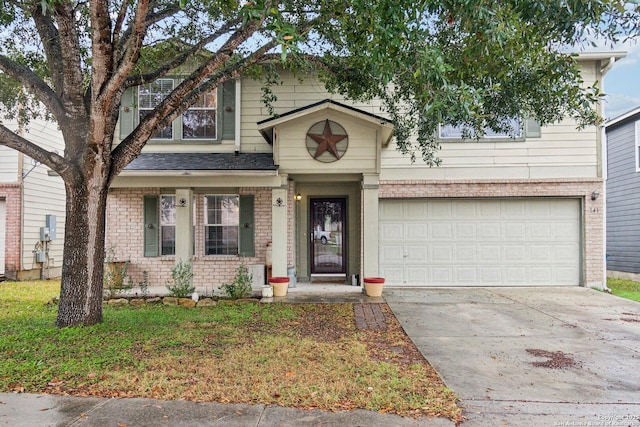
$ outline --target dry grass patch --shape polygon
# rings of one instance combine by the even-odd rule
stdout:
[[[9,334],[0,338],[0,355],[6,362],[0,368],[0,390],[57,393],[84,395],[142,397],[237,403],[262,403],[310,409],[340,410],[357,408],[395,413],[405,416],[442,416],[458,421],[461,416],[455,397],[412,344],[386,306],[387,329],[383,331],[358,331],[355,326],[352,304],[273,304],[227,305],[205,310],[189,310],[178,307],[105,308],[105,322],[94,327],[59,330],[53,326],[56,310],[39,302],[36,307],[31,299],[29,304],[44,315],[29,327],[22,317],[3,312],[1,321],[9,324]]]

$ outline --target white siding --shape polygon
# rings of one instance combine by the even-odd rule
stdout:
[[[440,167],[430,168],[421,164],[419,157],[414,165],[410,165],[410,159],[397,151],[393,143],[382,151],[381,180],[434,179],[502,179],[555,178],[594,178],[600,176],[600,132],[596,127],[591,126],[579,131],[573,120],[564,120],[560,123],[541,128],[541,138],[529,138],[525,140],[497,141],[443,142],[438,155],[442,162]],[[583,77],[586,85],[592,85],[598,78],[596,71],[599,63],[586,61],[583,65]]]
[[[62,178],[55,176],[49,176],[47,172],[49,168],[45,165],[39,165],[24,179],[23,190],[23,226],[22,269],[29,270],[40,267],[35,262],[33,251],[40,240],[40,227],[45,227],[45,214],[52,214],[57,216],[57,239],[49,244],[50,267],[60,267],[62,263],[62,257],[65,214],[65,192]],[[30,123],[29,132],[23,135],[28,139],[49,151],[56,150],[62,154],[64,148],[62,137],[55,124],[37,121]],[[30,158],[25,156],[23,166],[25,173],[33,166],[33,162]]]
[[[282,85],[275,86],[272,90],[278,99],[274,104],[275,112],[280,115],[299,108],[327,99],[331,99],[357,108],[369,113],[384,116],[379,101],[368,103],[346,101],[342,96],[328,93],[321,82],[313,75],[305,77],[301,84],[297,77],[285,71],[281,76],[282,80]],[[270,118],[268,111],[261,101],[261,82],[249,79],[242,79],[241,130],[242,152],[271,152],[272,148],[258,132],[257,122]]]
[[[0,183],[14,183],[18,182],[18,165],[19,153],[12,149],[0,145]]]

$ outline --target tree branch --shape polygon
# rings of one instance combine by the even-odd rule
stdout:
[[[214,41],[223,35],[227,33],[234,27],[240,23],[240,19],[239,18],[233,21],[229,21],[217,31],[213,34],[205,38],[198,43],[163,65],[152,72],[143,75],[129,76],[125,84],[126,88],[140,85],[155,81],[157,79],[163,76],[172,70],[182,65],[197,52],[205,48],[206,45]]]
[[[43,13],[40,3],[34,1],[34,5],[31,11],[32,16],[41,40],[43,44],[44,52],[47,59],[48,67],[52,77],[52,83],[54,90],[59,96],[63,94],[64,66],[62,60],[62,55],[58,31],[52,19],[52,15]]]
[[[55,153],[46,150],[26,139],[18,135],[3,125],[0,125],[0,145],[14,149],[28,156],[41,163],[45,164],[58,173],[58,174],[62,175],[68,170],[69,165],[63,157]]]
[[[260,26],[262,21],[254,20],[248,22],[231,36],[213,57],[196,70],[175,89],[157,106],[155,110],[144,118],[140,123],[112,152],[112,159],[109,182],[119,174],[125,166],[140,154],[148,139],[152,137],[156,129],[163,127],[189,107],[183,100],[187,96],[216,70],[230,58],[235,49],[254,34]],[[226,80],[221,77],[210,82],[212,86],[217,85]]]
[[[42,79],[29,68],[0,54],[0,69],[12,78],[20,83],[40,101],[41,101],[50,112],[59,119],[64,116],[65,110],[60,98],[53,91]]]

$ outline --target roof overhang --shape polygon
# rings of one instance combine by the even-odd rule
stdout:
[[[578,54],[577,59],[579,61],[601,61],[601,69],[600,71],[604,74],[610,70],[613,65],[616,61],[626,57],[627,53],[624,51],[593,51],[591,52],[582,52]]]
[[[175,177],[188,176],[200,177],[209,176],[278,176],[278,166],[274,164],[272,153],[173,153],[143,153],[131,162],[119,175],[123,177],[162,177],[171,176]]]
[[[300,108],[293,110],[279,116],[261,121],[257,123],[258,129],[261,134],[270,145],[273,145],[274,135],[274,129],[278,126],[306,116],[312,114],[326,110],[332,110],[344,115],[364,121],[375,125],[380,128],[382,136],[382,143],[384,146],[388,145],[393,135],[393,123],[388,119],[335,101],[330,99],[325,100]]]

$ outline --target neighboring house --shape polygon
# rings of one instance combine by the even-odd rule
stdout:
[[[640,280],[640,106],[606,123],[607,155],[606,210],[606,244],[607,274],[612,277]]]
[[[460,140],[460,131],[443,125],[440,134],[442,166],[436,168],[414,163],[397,151],[392,135],[393,127],[377,102],[355,104],[328,93],[312,75],[301,82],[295,76],[283,74],[284,84],[275,88],[277,118],[272,118],[260,101],[260,83],[245,78],[227,84],[208,95],[147,144],[142,154],[115,179],[108,200],[107,241],[119,260],[130,260],[130,273],[139,281],[145,270],[151,283],[164,284],[176,260],[193,257],[196,286],[211,289],[231,280],[241,260],[259,273],[266,263],[272,264],[272,275],[285,276],[295,267],[299,281],[340,277],[349,283],[352,275],[385,277],[389,286],[514,286],[581,285],[600,287],[604,285],[603,198],[592,199],[592,194],[603,192],[601,130],[594,126],[578,131],[572,120],[541,128],[528,119],[522,122],[521,134],[515,139],[493,134],[479,141]],[[166,78],[128,93],[121,108],[120,136],[128,134],[138,119],[176,81]],[[610,59],[623,57],[622,53],[582,53],[579,58],[586,85],[601,81]]]
[[[16,151],[0,145],[0,277],[20,280],[59,277],[61,273],[65,214],[65,191],[62,178],[48,174],[49,168]],[[4,125],[44,148],[51,151],[55,150],[62,152],[64,148],[62,136],[55,123],[33,120],[26,129],[18,130],[18,125],[4,122]],[[48,224],[52,226],[47,235],[43,229]]]

